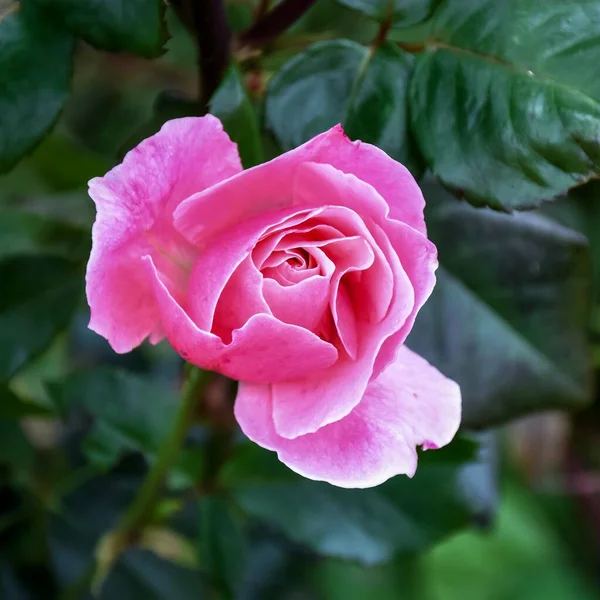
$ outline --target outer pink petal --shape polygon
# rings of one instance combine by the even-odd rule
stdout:
[[[334,485],[349,488],[363,488],[375,486],[398,474],[414,475],[417,465],[416,447],[438,448],[450,443],[460,424],[461,401],[459,385],[445,377],[422,358],[403,346],[397,360],[375,380],[371,381],[359,405],[344,419],[326,426],[313,433],[290,440],[276,434],[271,415],[271,386],[241,383],[235,406],[235,415],[243,431],[249,438],[265,448],[276,451],[281,461],[300,474],[310,479],[326,481]]]
[[[151,257],[147,256],[145,260],[146,268],[152,280],[165,334],[177,352],[188,361],[204,369],[217,371],[233,379],[264,383],[294,378],[305,372],[318,372],[336,362],[338,353],[335,347],[302,328],[284,323],[267,314],[257,314],[250,318],[242,328],[234,331],[230,344],[224,343],[218,336],[199,329],[172,296],[159,277]]]
[[[309,161],[330,165],[345,173],[353,175],[374,187],[390,208],[390,216],[406,223],[420,232],[425,232],[423,212],[424,200],[420,189],[409,171],[402,165],[374,146],[359,142],[351,142],[338,125],[296,149],[286,153],[265,164],[247,170],[206,192],[195,195],[182,204],[176,212],[175,223],[180,232],[195,243],[201,243],[213,233],[261,212],[288,206],[292,203],[291,183],[294,179],[298,165]],[[314,198],[314,206],[324,202],[322,198]]]
[[[160,131],[129,152],[122,163],[102,177],[89,181],[89,192],[97,206],[97,217],[93,229],[93,245],[86,276],[88,301],[91,309],[90,328],[106,338],[117,352],[128,352],[150,334],[155,342],[162,334],[151,282],[142,266],[141,259],[145,254],[153,256],[166,283],[174,294],[181,293],[182,279],[181,266],[187,267],[195,256],[194,249],[172,227],[173,210],[185,198],[242,171],[236,147],[224,132],[220,122],[212,116],[208,117],[179,119],[166,123]]]

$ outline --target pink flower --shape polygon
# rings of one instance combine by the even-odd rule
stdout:
[[[437,448],[451,442],[460,422],[460,392],[457,385],[403,345],[419,310],[432,291],[437,260],[436,247],[427,239],[423,215],[424,199],[409,171],[374,146],[349,140],[339,125],[300,147],[258,167],[243,172],[236,149],[215,117],[175,119],[131,151],[120,165],[90,183],[90,193],[98,210],[86,280],[91,315],[90,328],[106,338],[117,352],[128,352],[148,337],[153,344],[165,337],[185,360],[241,381],[234,413],[244,433],[261,446],[276,451],[283,462],[304,476],[345,487],[372,487],[399,473],[414,475],[417,462],[416,446]]]

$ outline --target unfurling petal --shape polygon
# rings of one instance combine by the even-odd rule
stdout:
[[[444,376],[421,357],[403,346],[396,360],[377,379],[370,382],[359,404],[348,416],[313,433],[292,439],[286,439],[277,434],[273,423],[271,386],[241,383],[235,406],[235,415],[243,431],[251,440],[268,449],[276,451],[281,461],[303,476],[348,488],[362,488],[375,486],[398,474],[414,475],[417,465],[416,447],[439,448],[449,443],[458,429],[461,411],[461,399],[458,385]]]

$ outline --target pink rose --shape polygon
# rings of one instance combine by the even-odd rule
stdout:
[[[302,475],[345,487],[374,486],[397,474],[415,474],[417,460],[416,445],[434,449],[451,442],[460,421],[460,392],[457,385],[403,345],[418,311],[433,290],[437,260],[436,247],[426,238],[423,195],[408,170],[373,145],[348,140],[340,125],[266,164],[243,171],[236,148],[215,117],[175,119],[131,151],[121,164],[88,186],[98,209],[86,279],[91,316],[90,328],[106,338],[117,352],[128,352],[148,337],[153,344],[166,337],[179,354],[189,362],[240,381],[234,412],[244,433],[261,446],[276,451],[283,462]]]

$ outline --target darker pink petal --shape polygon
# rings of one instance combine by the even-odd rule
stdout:
[[[306,372],[318,373],[337,361],[336,348],[305,329],[284,323],[267,314],[257,314],[250,318],[242,328],[233,331],[231,342],[227,344],[217,335],[199,329],[172,296],[161,281],[150,256],[144,258],[147,270],[152,280],[165,334],[177,352],[188,361],[204,369],[217,371],[233,379],[255,382],[272,382],[295,378]]]
[[[437,250],[434,244],[423,235],[403,223],[391,222],[386,225],[386,236],[391,244],[395,253],[399,256],[401,263],[411,282],[414,292],[414,306],[399,330],[385,341],[378,355],[374,370],[375,377],[390,364],[394,361],[400,345],[404,343],[410,332],[419,311],[429,297],[435,285],[435,272],[438,266]]]
[[[268,449],[276,451],[281,461],[303,476],[348,488],[363,488],[379,485],[391,477],[400,474],[414,475],[417,465],[416,447],[438,448],[450,443],[460,423],[461,403],[459,387],[406,347],[402,347],[395,363],[391,364],[376,380],[371,381],[358,406],[344,419],[326,426],[313,433],[290,440],[276,434],[272,418],[271,386],[241,383],[235,406],[235,415],[243,431],[251,440]]]
[[[141,259],[143,255],[152,255],[164,281],[174,296],[181,298],[185,292],[186,270],[192,266],[197,251],[172,227],[172,212],[185,198],[242,171],[236,147],[224,132],[220,122],[212,116],[180,119],[166,123],[160,131],[129,152],[122,163],[102,177],[89,181],[89,192],[97,206],[97,217],[93,229],[93,245],[86,276],[86,291],[91,311],[90,328],[106,338],[117,352],[128,352],[149,335],[156,342],[162,335],[159,316],[151,282],[142,266]]]

